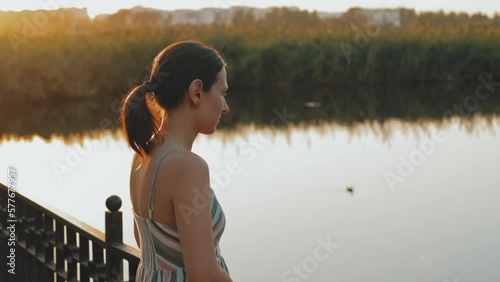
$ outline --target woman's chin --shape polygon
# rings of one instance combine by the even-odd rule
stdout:
[[[220,120],[219,120],[213,125],[210,128],[208,127],[201,130],[200,129],[200,133],[208,135],[214,133],[217,129],[218,126],[220,122]]]
[[[214,134],[213,133],[217,130],[216,126],[215,127],[209,130],[205,130],[199,132],[206,135]]]

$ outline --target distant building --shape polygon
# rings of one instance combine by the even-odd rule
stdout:
[[[368,22],[373,22],[382,25],[392,25],[396,27],[403,28],[416,17],[416,12],[412,9],[399,8],[391,9],[388,8],[378,9],[352,8],[345,13],[341,16],[346,20],[350,20],[355,21],[360,20]]]
[[[38,10],[34,11],[30,10],[16,11],[0,11],[0,32],[8,31],[17,34],[22,34],[24,29],[28,29],[35,30],[38,35],[46,34],[55,32],[58,33],[69,33],[67,34],[77,33],[81,31],[82,26],[90,21],[86,8],[62,8],[54,10]]]
[[[161,10],[137,6],[129,10],[124,9],[112,14],[102,14],[95,17],[92,21],[99,22],[109,22],[116,25],[125,27],[133,25],[150,26],[158,26],[182,24],[194,25],[218,23],[232,23],[234,19],[249,20],[257,21],[263,18],[277,7],[265,8],[265,9],[241,6],[232,6],[226,9],[220,8],[204,8],[200,10],[181,9],[172,11]],[[398,27],[403,27],[416,17],[415,11],[401,8],[395,9],[374,9],[352,8],[344,13],[335,13],[316,11],[317,17],[321,19],[330,18],[339,18],[348,23],[352,22],[356,23],[370,21],[382,24],[389,24]],[[91,21],[86,8],[62,8],[57,10],[46,11],[49,16],[51,25],[44,32],[52,31],[70,33],[83,32],[84,26]],[[20,12],[0,12],[0,30],[19,30],[24,18],[32,19],[34,11],[22,11]],[[290,11],[301,11],[296,7],[285,7]]]
[[[234,17],[238,11],[243,11],[252,15],[253,19],[258,20],[262,18],[274,8],[265,8],[265,9],[241,6],[233,6],[227,9],[219,8],[205,8],[198,10],[184,9],[180,9],[172,11],[157,10],[138,6],[133,8],[132,8],[122,21],[126,25],[136,22],[131,18],[136,14],[146,11],[155,11],[163,15],[162,21],[158,22],[158,25],[167,24],[186,24],[190,25],[207,24],[211,24],[215,21],[226,23],[231,23]],[[343,13],[317,12],[319,18],[338,17]],[[95,16],[95,20],[106,20],[113,15],[107,14],[103,14]],[[286,7],[293,11],[301,10],[296,7]]]
[[[400,10],[398,9],[371,9],[369,10],[365,9],[364,11],[364,15],[366,16],[372,21],[383,24],[391,24],[397,27],[401,27],[401,19]]]

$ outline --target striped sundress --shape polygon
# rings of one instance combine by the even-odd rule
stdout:
[[[154,186],[159,167],[164,160],[172,153],[179,150],[175,150],[166,154],[162,159],[155,172],[152,187],[150,191],[149,214],[148,218],[140,217],[132,208],[140,239],[140,262],[136,274],[135,282],[188,282],[184,265],[182,251],[178,232],[175,225],[165,224],[154,221],[153,218],[152,201],[154,193]],[[212,219],[212,226],[216,256],[219,266],[229,273],[227,266],[221,254],[219,246],[219,241],[225,227],[226,221],[224,213],[218,201],[212,188],[210,188],[211,194],[210,204]]]

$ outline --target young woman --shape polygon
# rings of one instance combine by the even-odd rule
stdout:
[[[227,114],[229,109],[225,99],[228,87],[226,77],[226,63],[221,54],[209,45],[192,41],[185,41],[172,44],[161,51],[154,60],[150,77],[143,85],[133,88],[123,100],[121,115],[121,123],[129,145],[135,152],[130,178],[130,195],[134,217],[134,231],[136,240],[141,252],[141,261],[136,273],[136,281],[157,281],[226,282],[232,281],[226,264],[219,248],[219,241],[225,226],[225,216],[209,183],[209,170],[207,164],[202,158],[191,151],[192,144],[199,133],[210,134],[214,132],[223,114]]]

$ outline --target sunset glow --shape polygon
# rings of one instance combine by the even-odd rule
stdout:
[[[11,10],[17,11],[24,10],[54,9],[71,7],[86,8],[90,17],[94,17],[99,14],[106,14],[113,13],[121,9],[129,9],[136,6],[141,6],[164,10],[187,9],[199,9],[207,7],[228,8],[232,6],[249,6],[262,8],[272,6],[295,6],[303,9],[333,12],[342,12],[347,10],[351,7],[378,8],[390,8],[403,7],[415,9],[417,11],[435,11],[442,10],[446,12],[460,12],[475,13],[480,12],[492,16],[496,13],[500,12],[500,1],[481,0],[473,1],[454,1],[450,0],[440,1],[433,1],[429,0],[419,1],[395,0],[357,0],[346,2],[314,1],[305,1],[293,0],[289,1],[281,0],[262,1],[252,0],[201,0],[179,1],[167,1],[169,2],[146,0],[147,1],[128,0],[103,3],[102,1],[60,0],[27,0],[25,1],[3,1],[0,5],[0,10],[6,11]]]

